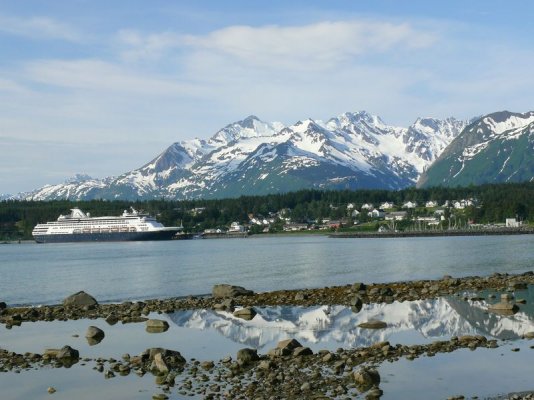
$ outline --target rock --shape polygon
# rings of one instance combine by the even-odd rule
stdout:
[[[322,357],[321,361],[326,363],[334,361],[336,359],[336,355],[334,353],[328,352]]]
[[[362,301],[361,297],[356,295],[351,299],[349,304],[351,307],[352,311],[356,313],[360,311],[363,305],[363,301]]]
[[[170,358],[174,359],[178,363],[185,363],[186,361],[179,351],[170,350],[162,348],[151,348],[146,350],[141,354],[141,358],[148,358],[152,362],[157,354],[162,354],[162,356],[166,358]]]
[[[230,312],[233,312],[235,308],[235,303],[233,299],[229,298],[227,299],[225,299],[222,303],[223,308]]]
[[[7,308],[7,304],[4,302],[0,302],[0,310],[3,310]]]
[[[512,315],[518,312],[519,308],[515,303],[511,302],[499,302],[501,303],[492,304],[488,306],[488,310],[495,313],[505,315]]]
[[[377,370],[369,368],[361,368],[353,373],[353,378],[357,385],[365,388],[369,388],[380,383],[380,376]]]
[[[303,301],[307,299],[308,297],[308,295],[302,292],[298,292],[294,297],[295,301]]]
[[[293,354],[295,349],[303,347],[297,340],[293,339],[286,339],[278,342],[277,346],[273,349],[269,350],[267,354],[272,357],[281,356],[287,356]]]
[[[290,354],[294,349],[299,348],[303,347],[302,346],[296,339],[286,339],[286,340],[279,341],[276,347],[278,349],[286,350],[285,349],[289,350]]]
[[[56,392],[56,389],[53,387],[48,387],[47,392],[50,394],[52,394]]]
[[[380,295],[385,296],[393,296],[394,292],[393,291],[390,287],[384,287],[380,289]]]
[[[99,305],[95,298],[88,294],[83,291],[80,291],[64,299],[63,304],[65,306],[94,306]]]
[[[146,331],[150,333],[161,333],[166,331],[169,329],[169,325],[167,321],[163,320],[155,319],[150,319],[146,321]]]
[[[86,332],[85,337],[87,339],[92,339],[99,342],[105,337],[105,335],[104,331],[99,328],[95,326],[89,326]]]
[[[156,370],[161,373],[168,373],[169,369],[163,357],[162,353],[158,353],[154,355],[153,360],[151,367],[151,370]]]
[[[56,358],[61,360],[62,359],[78,359],[79,357],[79,351],[67,345],[60,349],[56,354]]]
[[[43,352],[43,357],[46,358],[57,358],[57,354],[59,353],[60,349],[45,349],[44,354]]]
[[[155,394],[152,396],[152,400],[166,400],[170,398],[165,394],[161,393],[159,394]]]
[[[269,370],[273,368],[274,366],[273,362],[269,360],[262,360],[258,365],[258,367],[257,368],[261,370]]]
[[[213,361],[205,361],[200,364],[200,365],[203,369],[208,370],[209,370],[215,367],[213,366],[215,365]]]
[[[534,339],[534,331],[530,331],[532,332],[528,332],[523,335],[524,338],[527,339]]]
[[[374,387],[368,391],[366,396],[366,400],[371,400],[378,399],[383,395],[383,391],[377,387]]]
[[[113,313],[111,313],[106,317],[105,321],[110,325],[115,325],[118,321],[119,320],[117,316]]]
[[[251,363],[251,362],[259,360],[259,357],[256,349],[244,348],[245,349],[240,349],[237,353],[237,361],[241,364],[245,365]]]
[[[383,329],[387,327],[387,323],[377,320],[371,320],[358,324],[358,327],[366,329]]]
[[[303,356],[313,355],[313,351],[308,347],[299,347],[293,350],[293,355],[294,357]]]
[[[524,290],[528,289],[528,286],[526,282],[516,281],[511,281],[510,283],[509,281],[508,287],[514,290]]]
[[[234,311],[233,315],[238,318],[240,318],[246,320],[252,320],[257,313],[256,312],[253,307],[247,307]]]
[[[353,290],[351,291],[357,292],[366,290],[366,286],[365,284],[360,282],[357,282],[353,284],[351,288]]]
[[[306,382],[302,384],[300,388],[301,391],[309,391],[311,388],[311,384],[308,382]]]
[[[227,284],[218,284],[213,286],[212,293],[213,298],[233,298],[237,296],[249,296],[254,295],[254,292],[246,289],[240,286],[236,286]]]

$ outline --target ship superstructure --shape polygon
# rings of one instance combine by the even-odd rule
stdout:
[[[147,214],[141,213],[133,208],[129,211],[125,210],[121,216],[91,217],[89,213],[84,213],[80,208],[72,208],[70,215],[60,215],[56,221],[36,225],[31,234],[38,243],[57,242],[102,241],[125,241],[148,240],[169,240],[182,230],[182,227],[165,227],[153,217]]]

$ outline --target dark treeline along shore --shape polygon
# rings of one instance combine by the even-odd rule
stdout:
[[[473,198],[477,200],[476,206],[466,207],[462,212],[463,219],[483,224],[501,222],[506,218],[514,217],[524,221],[534,221],[534,183],[523,183],[497,184],[453,188],[437,187],[425,189],[409,188],[397,191],[378,190],[336,191],[307,190],[262,196],[245,196],[234,198],[209,200],[199,199],[180,201],[172,201],[160,199],[147,201],[107,201],[101,200],[79,201],[64,200],[44,201],[27,201],[9,200],[0,202],[0,240],[31,239],[31,231],[36,224],[57,219],[60,214],[64,214],[74,207],[78,207],[94,216],[120,215],[122,211],[132,206],[156,216],[164,224],[168,226],[182,224],[187,232],[199,232],[209,228],[225,227],[234,221],[245,223],[250,220],[250,215],[267,217],[275,214],[290,218],[292,222],[305,222],[327,218],[336,219],[347,217],[346,204],[353,203],[357,209],[365,203],[391,202],[398,206],[408,201],[412,201],[421,204],[431,200],[441,204],[448,200]],[[424,208],[409,211],[413,213],[425,213]],[[275,232],[280,230],[284,222],[280,221],[280,226],[273,226]]]

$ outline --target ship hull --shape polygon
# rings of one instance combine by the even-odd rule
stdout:
[[[143,232],[121,232],[99,233],[87,233],[65,234],[56,234],[34,235],[34,238],[37,243],[57,243],[80,242],[109,242],[132,241],[147,241],[170,240],[174,239],[176,234],[181,230],[178,229],[164,229],[166,230]]]

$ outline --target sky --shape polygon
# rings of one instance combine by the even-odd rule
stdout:
[[[98,178],[114,176],[144,165],[174,142],[197,138],[207,139],[224,126],[252,114],[265,121],[279,121],[288,125],[307,118],[325,120],[349,111],[365,110],[380,117],[389,125],[408,126],[418,117],[466,119],[501,110],[524,112],[534,110],[534,23],[534,2],[486,0],[459,1],[337,0],[252,1],[108,0],[0,0],[0,194],[15,193],[61,182],[79,172]]]

